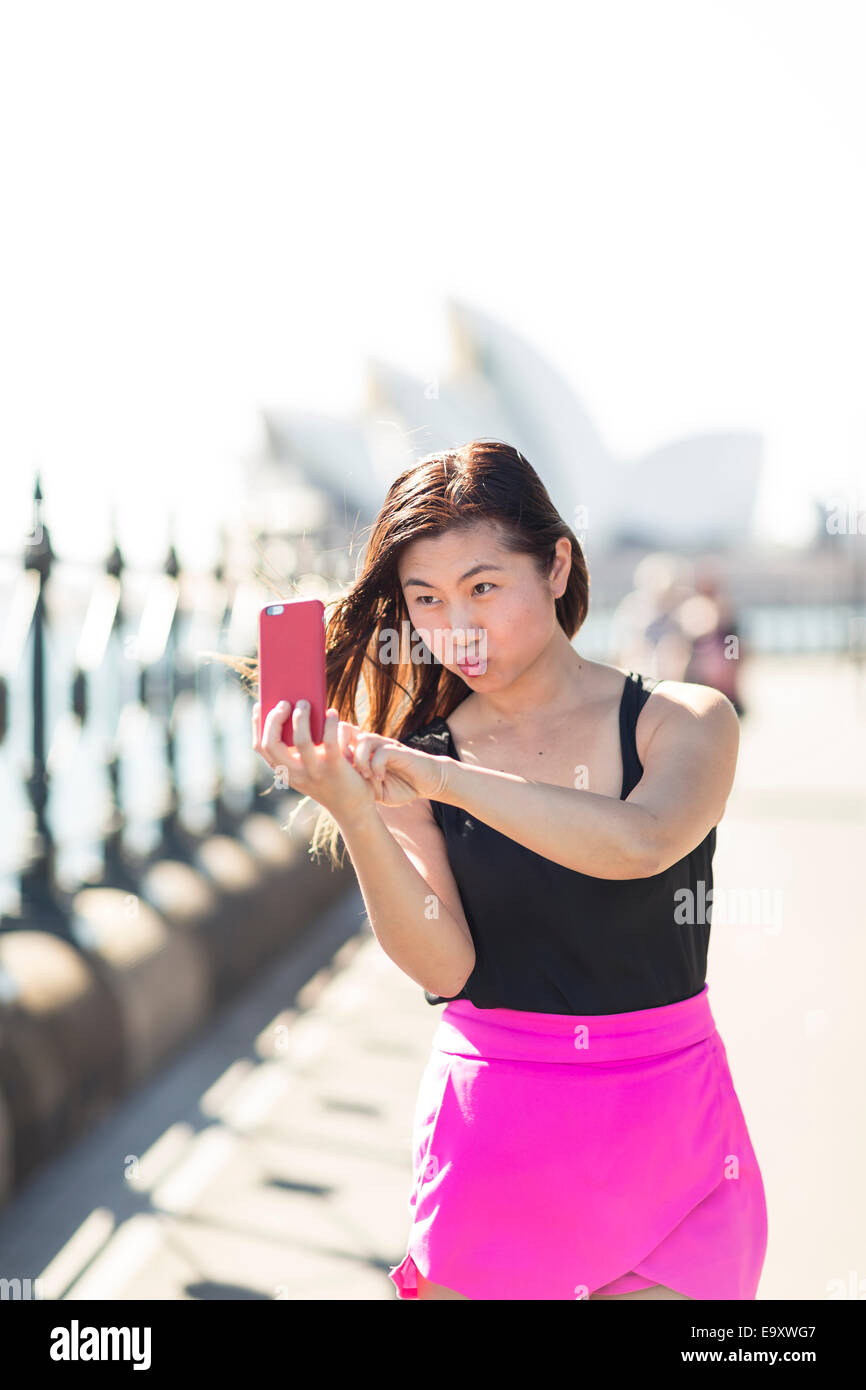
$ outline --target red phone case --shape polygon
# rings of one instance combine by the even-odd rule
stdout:
[[[322,743],[326,703],[324,605],[320,599],[302,599],[268,604],[259,611],[259,666],[260,738],[267,715],[284,698],[293,704],[302,698],[310,701],[310,726],[313,742]],[[282,729],[282,742],[293,747],[292,708]]]

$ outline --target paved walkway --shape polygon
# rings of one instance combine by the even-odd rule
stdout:
[[[708,972],[713,1009],[765,1181],[770,1239],[758,1298],[811,1299],[866,1297],[866,1226],[862,1176],[866,1168],[866,1120],[862,1063],[864,1034],[862,996],[866,967],[866,925],[862,873],[866,858],[866,674],[839,660],[787,658],[753,666],[744,693],[750,709],[742,728],[737,780],[718,834],[713,880],[729,899],[726,924],[714,913]],[[737,920],[735,896],[748,890],[763,905],[749,925]]]
[[[386,1268],[402,1258],[407,1231],[411,1125],[416,1089],[439,1013],[382,952],[366,925],[360,894],[353,892],[317,926],[305,946],[257,985],[178,1062],[127,1100],[119,1111],[39,1176],[0,1217],[0,1278],[42,1278],[43,1297],[57,1299],[396,1299]],[[866,683],[840,663],[784,659],[750,669],[737,787],[718,833],[715,883],[728,896],[721,916],[717,897],[708,969],[710,996],[767,1188],[771,1237],[759,1298],[817,1299],[866,1295],[861,987],[864,976],[864,914],[859,872],[866,856]]]

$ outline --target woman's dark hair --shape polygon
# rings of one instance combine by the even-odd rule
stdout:
[[[411,624],[399,580],[398,561],[408,543],[485,523],[494,525],[500,545],[508,551],[531,555],[545,580],[554,561],[556,541],[566,535],[572,544],[572,564],[565,592],[556,601],[556,618],[570,640],[580,630],[588,612],[589,576],[585,558],[574,533],[558,513],[536,471],[516,448],[497,440],[475,439],[459,448],[432,453],[409,466],[393,481],[371,530],[360,573],[345,594],[325,605],[326,705],[337,709],[340,718],[373,732],[401,739],[439,717],[447,718],[469,693],[467,686],[428,651],[424,661],[412,660],[406,642],[400,637],[398,659],[393,659],[393,637],[387,662],[381,659],[382,638],[388,633],[411,634],[410,643],[416,652],[421,641]],[[327,849],[332,865],[343,864],[337,853],[339,826],[323,807],[311,839],[311,853]],[[256,660],[226,660],[258,689]],[[364,709],[358,710],[358,696],[365,695]]]

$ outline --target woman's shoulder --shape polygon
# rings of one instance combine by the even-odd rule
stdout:
[[[650,684],[656,708],[679,706],[697,715],[708,714],[727,705],[734,714],[734,708],[727,696],[715,687],[693,682],[679,681],[662,677],[649,682],[644,677],[644,685]]]
[[[637,723],[635,738],[639,760],[644,765],[652,739],[692,739],[696,736],[707,740],[707,749],[712,750],[726,743],[735,749],[739,740],[740,721],[732,702],[717,688],[697,683],[661,678],[653,683],[650,698],[645,701]]]

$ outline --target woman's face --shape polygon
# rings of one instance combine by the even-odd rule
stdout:
[[[551,586],[542,581],[532,557],[502,550],[493,525],[481,522],[470,528],[412,542],[403,550],[397,568],[411,623],[438,660],[471,687],[489,691],[504,688],[532,664],[554,635],[557,625],[554,601],[565,589],[571,561],[570,543],[563,537],[557,544],[558,557]]]

